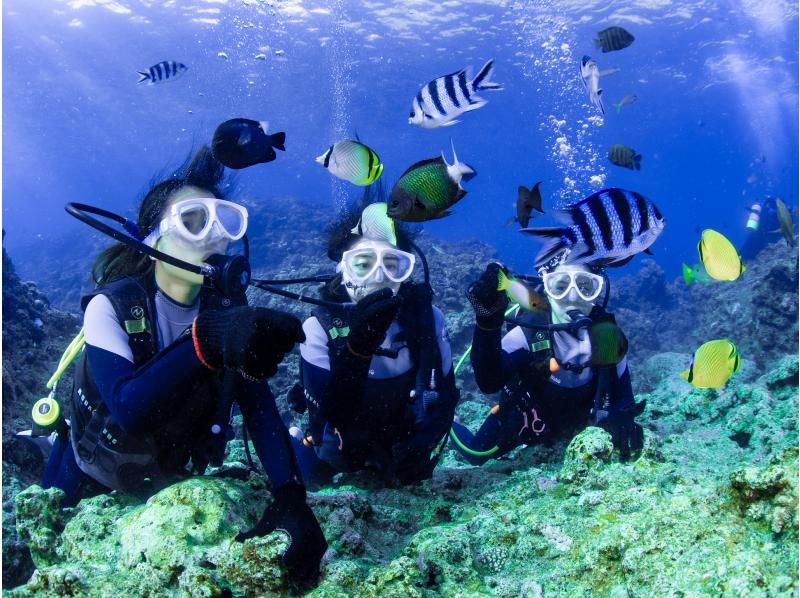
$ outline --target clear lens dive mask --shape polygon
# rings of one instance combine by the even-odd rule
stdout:
[[[247,229],[248,213],[246,208],[238,204],[216,198],[192,198],[176,202],[170,207],[169,214],[162,219],[159,225],[143,242],[150,245],[160,237],[172,231],[187,242],[194,243],[225,240],[236,241],[243,237]]]
[[[411,276],[415,263],[415,256],[411,254],[392,247],[388,247],[370,244],[366,244],[344,252],[340,264],[341,268],[354,283],[363,283],[369,279],[380,269],[387,279],[395,283],[401,283]]]
[[[542,277],[545,291],[549,297],[557,301],[562,299],[567,296],[571,288],[575,288],[579,296],[585,301],[589,302],[595,300],[603,290],[604,280],[602,276],[590,272],[578,271],[568,271],[547,272]]]

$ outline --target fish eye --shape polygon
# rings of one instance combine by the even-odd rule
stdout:
[[[414,117],[415,113],[413,110],[409,113],[409,117],[412,118]]]

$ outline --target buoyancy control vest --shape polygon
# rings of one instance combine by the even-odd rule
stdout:
[[[407,350],[412,366],[407,371],[397,376],[386,378],[368,378],[364,388],[364,396],[359,405],[357,420],[349,426],[348,435],[355,440],[354,436],[363,436],[363,440],[367,441],[378,432],[382,441],[389,443],[395,442],[411,433],[415,417],[414,400],[408,395],[417,385],[423,354],[427,356],[427,361],[433,362],[438,389],[447,394],[453,394],[452,376],[446,381],[442,374],[441,357],[435,330],[423,335],[421,328],[426,325],[434,327],[433,320],[427,320],[418,313],[419,305],[412,307],[404,304],[398,313],[397,320],[400,330],[393,336],[390,348],[379,348],[374,356],[397,359]],[[348,309],[318,307],[312,312],[326,333],[331,372],[338,357],[347,351],[347,338],[349,334]],[[303,369],[301,360],[301,377],[305,404],[309,409],[309,428],[306,433],[314,438],[321,438],[326,423],[315,397],[305,389],[311,386]],[[294,391],[296,397],[301,395],[297,387]],[[430,307],[430,297],[426,303]]]
[[[155,490],[193,472],[202,473],[209,463],[221,464],[225,444],[229,436],[229,424],[237,377],[209,372],[196,380],[185,394],[192,399],[181,406],[181,416],[174,421],[159,422],[159,428],[148,434],[136,435],[125,432],[114,420],[93,382],[85,351],[76,363],[72,395],[72,415],[70,434],[77,464],[84,473],[107,487],[120,491],[133,492],[150,487]],[[151,277],[126,277],[101,286],[83,298],[80,305],[84,311],[90,300],[100,293],[108,298],[120,323],[127,333],[134,366],[139,367],[158,354],[155,301],[155,280]],[[199,310],[232,307],[232,301],[202,289]],[[191,458],[192,472],[185,468]],[[186,422],[193,422],[187,430]]]

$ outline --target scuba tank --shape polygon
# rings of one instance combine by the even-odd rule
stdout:
[[[759,227],[760,216],[762,207],[759,203],[755,203],[750,207],[746,228],[753,231],[757,231]]]

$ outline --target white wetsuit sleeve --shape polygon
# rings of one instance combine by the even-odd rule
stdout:
[[[133,363],[133,355],[128,342],[128,336],[118,320],[110,300],[105,295],[96,295],[88,304],[85,311],[83,325],[85,342],[89,345],[105,350],[120,356]]]
[[[308,363],[315,366],[330,371],[330,360],[327,334],[315,316],[312,316],[303,322],[303,329],[306,339],[304,343],[300,344],[300,351],[302,359]]]
[[[529,350],[524,332],[520,326],[517,326],[509,331],[503,338],[501,342],[501,346],[504,351],[509,354],[521,349]]]
[[[438,307],[433,306],[434,321],[441,358],[441,368],[442,374],[446,376],[452,368],[452,353],[449,340],[449,335],[443,313]]]

